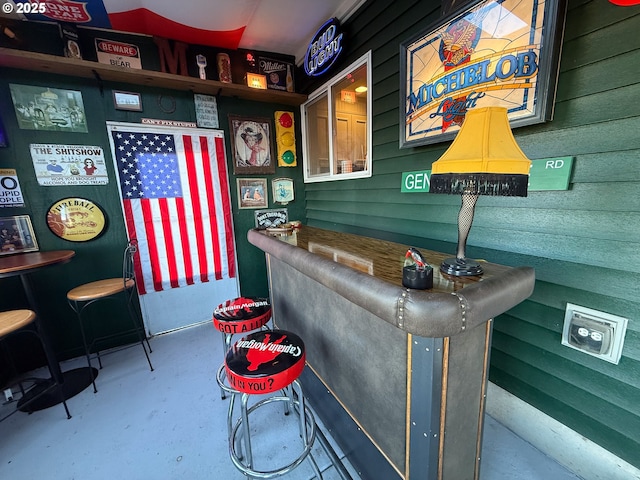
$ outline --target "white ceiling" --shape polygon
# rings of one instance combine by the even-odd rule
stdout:
[[[336,16],[343,23],[365,0],[242,0],[236,3],[251,3],[255,4],[255,10],[246,15],[247,25],[239,45],[240,48],[252,49],[294,55],[297,62],[303,60],[309,43],[313,36],[326,20]],[[235,3],[233,0],[213,0],[214,3],[224,4]]]
[[[21,20],[68,22],[79,26],[104,28],[133,33],[159,36],[188,43],[230,49],[243,48],[291,55],[295,56],[297,64],[303,60],[308,44],[320,27],[333,16],[343,23],[367,0],[81,0],[54,0],[42,2],[46,7],[45,13],[21,14],[17,5],[26,0],[2,0],[4,17]]]

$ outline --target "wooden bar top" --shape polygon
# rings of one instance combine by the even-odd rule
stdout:
[[[402,286],[402,269],[404,265],[406,252],[411,245],[405,245],[383,240],[351,234],[326,230],[308,226],[303,226],[289,235],[277,234],[270,234],[265,231],[259,232],[281,241],[326,258],[366,274],[371,275],[394,285]],[[480,276],[456,277],[442,273],[438,270],[441,262],[447,258],[454,257],[455,253],[449,254],[418,248],[421,254],[434,270],[433,292],[449,293],[457,290],[465,286],[505,272],[509,267],[481,261],[485,274]]]
[[[303,226],[289,235],[271,234],[264,230],[249,230],[248,240],[271,257],[283,262],[353,303],[367,310],[387,322],[410,333],[426,337],[441,337],[455,335],[489,320],[521,302],[532,293],[535,281],[534,270],[529,267],[512,268],[484,262],[483,267],[485,272],[482,276],[459,278],[439,273],[440,262],[451,255],[420,249],[426,261],[432,265],[434,272],[434,287],[427,290],[415,290],[402,286],[402,270],[407,250],[410,246],[362,236],[326,230],[308,226]]]

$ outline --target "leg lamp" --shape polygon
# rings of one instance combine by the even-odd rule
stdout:
[[[456,276],[482,275],[483,271],[479,263],[466,258],[465,252],[467,239],[473,220],[478,195],[510,196],[527,196],[528,175],[531,163],[517,144],[510,128],[506,109],[501,107],[483,107],[468,111],[462,126],[451,145],[438,161],[433,163],[430,185],[430,193],[450,194],[459,194],[463,197],[458,219],[458,246],[455,258],[447,258],[441,265],[440,270],[445,273]]]

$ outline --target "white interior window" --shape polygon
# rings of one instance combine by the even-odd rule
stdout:
[[[371,53],[369,52],[362,57],[309,96],[308,100],[301,106],[302,124],[304,183],[367,177],[371,177],[371,103],[372,99],[371,82]]]

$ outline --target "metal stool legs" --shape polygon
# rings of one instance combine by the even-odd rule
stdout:
[[[76,313],[80,327],[85,355],[90,372],[94,393],[97,393],[94,370],[91,361],[91,346],[98,339],[94,339],[90,342],[88,341],[85,326],[84,310],[92,304],[101,300],[106,300],[113,297],[106,297],[87,301],[85,302],[73,300],[69,300],[69,304]],[[152,350],[144,331],[143,323],[135,311],[131,303],[132,293],[125,291],[123,293],[131,321],[138,337],[139,342],[143,349],[149,366],[152,372],[154,369],[149,354]],[[102,369],[100,350],[96,349],[96,356],[100,369]]]
[[[220,385],[221,399],[226,399],[226,393],[232,393],[229,388],[225,385],[224,380],[226,378],[226,374],[224,368],[224,362],[218,371],[217,376],[218,384]],[[233,335],[221,332],[223,348],[223,356],[227,352],[230,347],[232,336]]]
[[[132,298],[134,290],[132,289],[130,294],[124,293],[128,295],[127,304],[128,310],[139,339],[142,346],[151,371],[154,371],[149,355],[152,351],[151,347],[144,329],[144,323],[142,318],[138,314],[136,310],[132,304]],[[146,342],[146,348],[144,347]]]
[[[245,393],[241,394],[241,415],[234,426],[229,439],[229,449],[232,462],[242,473],[252,478],[268,479],[278,477],[290,472],[298,466],[308,457],[317,479],[322,480],[322,475],[315,461],[311,455],[311,451],[316,437],[316,424],[312,412],[305,404],[302,388],[298,381],[294,380],[291,385],[286,388],[287,394],[282,396],[272,396],[258,402],[250,407],[246,406],[251,395]],[[299,416],[299,429],[304,448],[297,458],[285,466],[271,470],[257,470],[253,461],[249,417],[251,413],[263,406],[275,402],[285,402],[294,406],[294,410]],[[240,441],[244,449],[244,455],[240,454],[236,445],[237,435],[241,435]]]
[[[232,432],[233,414],[234,405],[235,401],[235,395],[241,393],[225,384],[225,380],[226,376],[224,363],[222,363],[219,368],[216,375],[216,379],[222,393],[222,399],[226,399],[226,393],[229,393],[231,396],[228,408],[227,418],[227,422],[228,438],[230,442]]]
[[[89,369],[91,377],[93,388],[94,393],[97,393],[97,389],[96,385],[95,380],[94,370],[91,363],[89,347],[84,327],[84,322],[82,317],[82,313],[84,309],[88,305],[94,302],[90,302],[82,306],[79,305],[75,300],[74,302],[68,302],[77,315],[80,327],[82,338],[85,355]],[[100,369],[102,368],[100,356],[98,351],[97,356]]]

